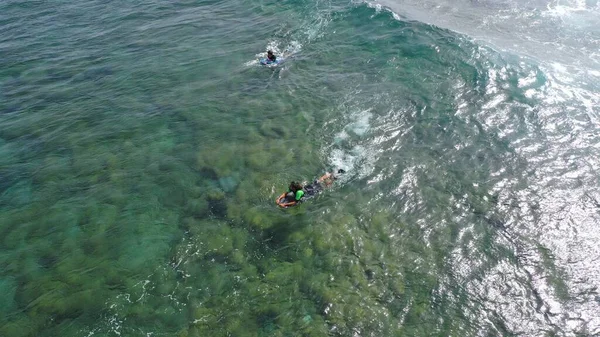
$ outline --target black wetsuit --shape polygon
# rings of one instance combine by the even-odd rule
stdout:
[[[313,196],[317,194],[323,190],[323,188],[321,184],[316,180],[311,184],[305,185],[303,188],[307,196]]]

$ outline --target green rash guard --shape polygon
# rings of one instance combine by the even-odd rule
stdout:
[[[304,195],[304,191],[303,190],[300,190],[296,191],[295,199],[296,201],[300,201],[300,200],[303,196]]]

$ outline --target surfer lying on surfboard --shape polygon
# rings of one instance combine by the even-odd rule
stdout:
[[[283,208],[294,206],[300,203],[307,197],[311,197],[317,194],[325,188],[331,186],[336,179],[342,174],[346,172],[342,169],[338,169],[335,173],[331,172],[328,172],[310,184],[305,184],[303,187],[300,183],[292,181],[289,186],[288,191],[279,196],[276,200],[277,205]]]
[[[276,66],[282,63],[285,59],[284,57],[279,57],[279,58],[274,54],[272,50],[268,50],[267,53],[266,58],[262,58],[258,60],[261,65],[269,66],[271,67]]]

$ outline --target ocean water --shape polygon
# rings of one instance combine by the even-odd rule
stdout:
[[[392,0],[366,1],[310,0],[280,1],[5,1],[0,6],[0,336],[361,336],[594,336],[600,334],[600,227],[600,3],[596,1],[503,0],[499,1]],[[329,189],[299,206],[282,210],[273,202],[292,180],[308,181],[335,167],[348,171]],[[256,62],[268,48],[287,59],[280,67],[262,67]]]

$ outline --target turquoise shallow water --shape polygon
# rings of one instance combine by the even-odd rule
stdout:
[[[0,7],[0,287],[0,336],[590,336],[600,333],[599,304],[596,286],[600,280],[598,238],[599,80],[597,3],[458,3],[455,8],[444,3],[305,1],[47,2],[1,2]],[[330,189],[298,207],[281,211],[273,201],[291,180],[310,180],[337,166],[348,172]],[[282,66],[268,69],[255,63],[268,47],[287,58]]]

